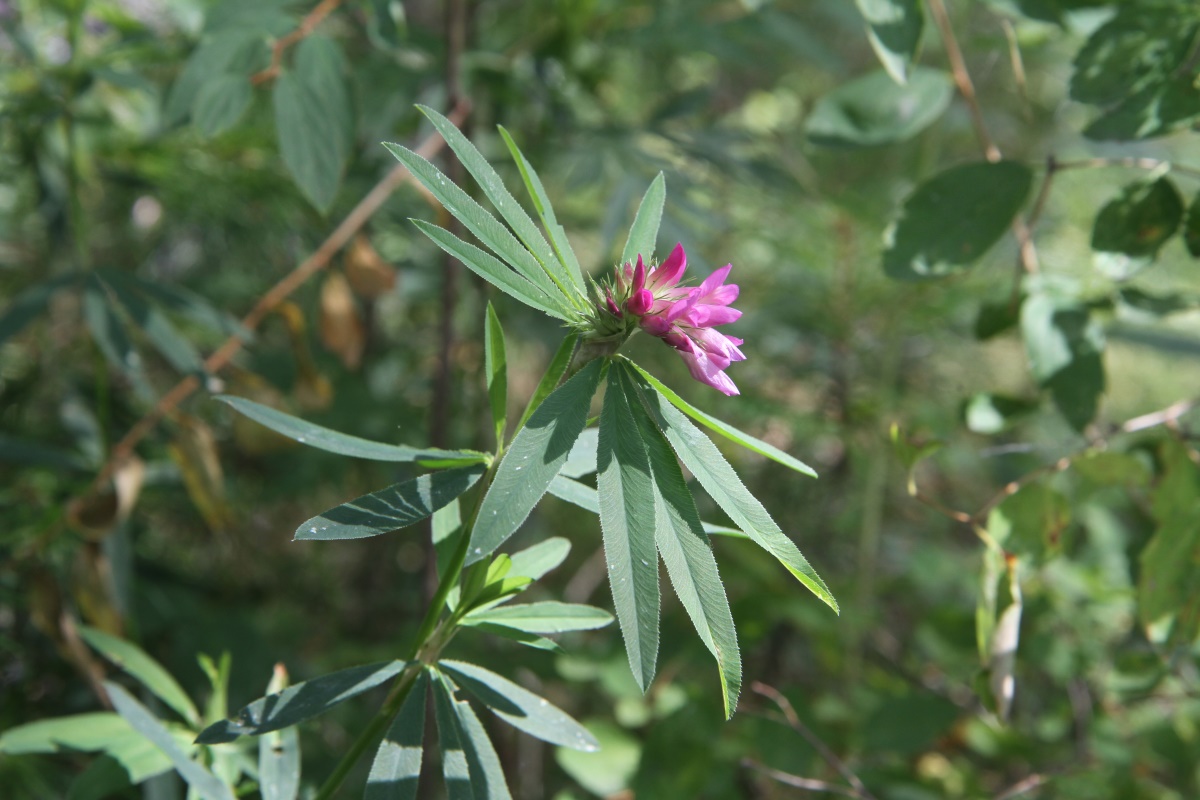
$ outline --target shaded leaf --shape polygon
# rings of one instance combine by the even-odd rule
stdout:
[[[105,281],[98,279],[122,306],[134,324],[163,358],[177,370],[184,373],[196,373],[204,371],[203,360],[191,341],[179,331],[160,308],[150,302],[129,283],[118,281]]]
[[[1120,141],[1137,140],[1163,136],[1200,121],[1200,94],[1195,89],[1193,75],[1181,75],[1150,86],[1132,95],[1097,118],[1084,129],[1083,133],[1087,138],[1100,141]]]
[[[50,300],[57,291],[77,282],[82,276],[71,274],[50,279],[26,288],[15,297],[0,314],[0,343],[18,333],[34,319],[44,312]]]
[[[272,92],[276,128],[282,160],[304,196],[321,212],[325,213],[331,207],[339,186],[348,153],[342,119],[335,116],[338,112],[320,92],[317,86],[308,84],[299,70],[282,74],[276,81]]]
[[[991,435],[1004,431],[1013,425],[1017,419],[1036,410],[1038,406],[1037,402],[985,392],[980,392],[967,399],[963,407],[963,419],[968,429],[976,433]]]
[[[1081,431],[1094,417],[1106,383],[1101,355],[1105,344],[1102,330],[1085,307],[1072,300],[1038,292],[1026,299],[1022,306],[1021,328],[1034,378],[1050,392],[1058,409],[1072,426]]]
[[[200,87],[190,108],[193,122],[202,135],[207,138],[212,138],[232,128],[242,116],[250,104],[253,96],[253,89],[247,76],[235,74],[224,74],[207,81]]]
[[[380,744],[370,770],[363,800],[413,800],[417,795],[423,752],[425,716],[429,685],[428,673],[423,670],[415,680],[409,694]]]
[[[1108,202],[1097,215],[1093,227],[1091,241],[1096,266],[1107,275],[1118,280],[1127,279],[1152,262],[1162,246],[1178,229],[1183,218],[1184,208],[1183,199],[1174,185],[1168,178],[1162,177],[1152,181],[1140,181],[1125,186],[1120,196]]]
[[[242,708],[234,720],[224,720],[208,727],[197,737],[196,742],[202,744],[215,744],[234,741],[241,735],[258,735],[288,727],[323,713],[336,705],[382,684],[402,672],[408,664],[397,660],[349,668],[290,686],[281,692],[261,698]]]
[[[544,699],[501,676],[480,666],[463,662],[443,659],[437,665],[444,670],[464,689],[490,708],[498,716],[528,734],[549,743],[587,752],[595,751],[599,744],[585,728],[564,712]]]
[[[1194,12],[1186,10],[1182,5],[1142,3],[1118,8],[1117,15],[1095,30],[1076,56],[1070,86],[1071,98],[1084,102],[1101,105],[1116,103],[1163,82],[1177,70],[1191,52],[1200,20]]]
[[[919,0],[855,0],[858,8],[867,24],[869,41],[877,56],[889,75],[898,83],[904,83],[907,79],[908,66],[914,62],[920,41],[924,20]]]
[[[595,472],[597,468],[597,453],[599,432],[597,428],[587,428],[581,433],[571,450],[559,474],[565,477],[574,479],[582,477]]]
[[[261,33],[251,30],[233,28],[216,33],[209,32],[188,58],[181,72],[168,93],[164,110],[164,120],[167,125],[179,124],[193,112],[198,96],[209,82],[229,76],[246,76],[268,63],[270,51],[266,38]],[[213,15],[209,14],[205,22],[211,21]]]
[[[595,393],[602,373],[603,361],[594,360],[546,398],[515,437],[496,471],[493,481],[481,504],[471,540],[467,563],[473,563],[490,554],[523,523],[557,474],[586,423],[592,397]]]
[[[510,797],[498,760],[485,733],[467,704],[454,698],[454,689],[445,675],[437,671],[433,684],[434,703],[443,771],[449,800],[493,800]]]
[[[229,405],[240,413],[280,434],[304,444],[329,452],[371,460],[393,462],[414,462],[427,467],[439,467],[486,463],[491,456],[477,451],[450,451],[433,448],[420,449],[377,442],[334,431],[244,398],[221,394],[216,399]]]
[[[648,266],[654,252],[664,205],[666,192],[664,175],[660,172],[654,179],[643,197],[636,214],[620,259],[621,264],[635,262],[640,253]]]
[[[1024,486],[991,510],[988,519],[988,531],[993,540],[1008,552],[1038,560],[1049,558],[1062,552],[1064,535],[1070,522],[1071,508],[1066,498],[1062,494],[1039,483]]]
[[[944,276],[963,269],[976,261],[1001,238],[1026,200],[1032,181],[1032,172],[1025,165],[1010,161],[970,163],[950,168],[925,181],[906,199],[899,218],[885,234],[884,270],[892,279],[919,280]]]
[[[81,626],[78,631],[84,641],[141,683],[156,696],[193,726],[200,724],[200,716],[195,706],[172,676],[159,664],[138,647],[132,643],[91,627]]]
[[[818,100],[804,123],[806,135],[815,143],[824,145],[861,146],[876,146],[907,140],[917,135],[931,124],[946,110],[953,95],[953,83],[942,71],[917,67],[909,76],[906,84],[898,84],[886,71],[876,71],[841,85]]]
[[[505,440],[504,436],[507,418],[507,364],[503,328],[490,301],[487,306],[485,325],[485,371],[490,405],[495,431],[497,446],[503,447]]]
[[[1200,192],[1192,200],[1188,208],[1184,224],[1183,236],[1186,248],[1193,257],[1200,258]],[[0,336],[0,341],[4,337]]]

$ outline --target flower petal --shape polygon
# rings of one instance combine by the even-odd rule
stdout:
[[[673,287],[677,284],[686,270],[687,264],[686,254],[681,243],[677,243],[668,258],[650,273],[649,286],[654,291]]]

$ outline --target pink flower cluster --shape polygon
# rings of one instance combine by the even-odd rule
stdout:
[[[724,283],[732,268],[730,264],[716,270],[697,287],[678,286],[688,264],[682,244],[677,244],[668,258],[659,266],[647,268],[640,254],[635,267],[628,263],[616,269],[617,296],[627,298],[622,309],[610,293],[606,299],[609,310],[622,317],[622,310],[637,319],[642,330],[661,339],[679,352],[694,378],[730,396],[739,394],[737,387],[723,371],[733,362],[746,360],[739,348],[743,340],[717,332],[713,327],[733,322],[741,316],[741,312],[728,306],[739,296],[739,286]]]

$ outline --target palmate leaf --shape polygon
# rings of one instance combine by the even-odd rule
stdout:
[[[450,800],[512,800],[499,760],[483,727],[466,702],[455,700],[453,685],[444,673],[434,670],[435,676],[433,682],[434,702],[445,781]]]
[[[245,416],[291,439],[328,452],[371,460],[390,462],[414,462],[427,467],[443,467],[487,463],[490,458],[489,454],[469,450],[449,451],[436,448],[419,448],[381,443],[334,431],[247,399],[228,395],[220,395],[216,399],[229,405]]]
[[[618,368],[609,373],[618,377],[619,388],[610,380],[609,392],[623,392],[646,451],[653,480],[655,540],[675,592],[691,619],[701,639],[718,662],[726,719],[734,714],[741,686],[741,660],[733,619],[714,557],[678,462],[670,446],[649,415],[632,381],[631,370]]]
[[[195,706],[173,677],[160,665],[140,648],[129,642],[96,629],[84,626],[79,631],[84,641],[141,683],[168,706],[174,710],[192,726],[200,725],[200,716]]]
[[[710,439],[688,422],[687,418],[662,397],[640,372],[623,366],[632,379],[641,401],[680,459],[733,522],[755,542],[772,554],[799,580],[820,599],[837,612],[838,604],[824,582],[800,552],[793,541],[783,533],[762,505],[745,487],[736,473]]]
[[[658,560],[655,542],[654,495],[649,461],[625,394],[622,390],[615,370],[610,370],[600,422],[597,481],[599,496],[599,510],[607,569],[615,609],[633,674],[640,688],[645,692],[653,681],[659,644],[659,620],[660,598]]]
[[[471,564],[489,555],[523,523],[557,474],[586,423],[591,401],[599,383],[603,365],[602,360],[594,360],[582,368],[578,373],[545,399],[514,438],[498,468],[481,505],[472,535],[466,563]]]
[[[438,666],[452,677],[461,687],[490,708],[497,716],[523,731],[545,742],[587,752],[594,752],[599,746],[594,737],[580,724],[564,712],[544,699],[501,676],[480,666],[459,661],[440,660]]]
[[[149,711],[119,685],[106,681],[104,685],[115,710],[137,731],[166,755],[174,768],[193,791],[203,800],[235,800],[230,788],[200,763],[192,760],[180,746],[167,728]]]
[[[652,182],[645,193],[637,211],[621,256],[621,264],[635,261],[639,254],[648,262],[653,257],[665,201],[665,176],[660,172]]]
[[[295,540],[338,540],[364,538],[398,530],[426,518],[470,489],[483,473],[484,468],[481,464],[441,471],[396,484],[385,489],[365,495],[329,510],[301,524],[295,534]]]
[[[417,677],[397,716],[379,746],[369,774],[363,800],[413,800],[417,795],[422,760],[426,705],[430,680],[427,672],[422,671]]]
[[[418,109],[430,120],[503,218],[565,296],[576,298],[573,302],[586,300],[582,278],[571,275],[555,254],[532,220],[504,185],[500,177],[477,149],[446,117],[426,106],[418,105]]]
[[[223,720],[208,727],[197,737],[196,742],[202,744],[215,744],[234,741],[241,735],[258,735],[288,727],[323,713],[338,704],[376,687],[399,674],[408,666],[406,662],[395,660],[345,669],[288,687],[282,691],[259,699],[241,709],[234,720]]]
[[[538,261],[513,235],[504,225],[450,180],[426,159],[401,145],[385,143],[385,147],[432,193],[444,207],[493,252],[552,299],[553,305],[563,314],[573,318],[578,312],[564,293],[549,276]]]

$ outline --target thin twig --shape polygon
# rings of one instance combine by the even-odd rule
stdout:
[[[741,763],[744,767],[752,769],[786,785],[810,791],[834,794],[863,800],[866,796],[853,789],[824,781],[798,776],[765,766],[749,758],[744,758]]]
[[[794,708],[784,695],[773,687],[755,680],[750,686],[753,691],[771,700],[779,707],[790,727],[800,733],[822,758],[839,772],[853,788],[853,792],[849,793],[841,789],[835,789],[839,793],[868,800],[875,800],[857,774],[810,729],[800,720]],[[831,789],[817,789],[823,791],[836,791]]]
[[[253,332],[262,320],[311,277],[326,267],[336,253],[352,239],[398,187],[413,177],[404,166],[398,164],[378,182],[313,253],[263,295],[241,322],[241,328]],[[112,449],[107,459],[82,497],[92,496],[109,480],[117,466],[133,454],[135,446],[168,414],[200,387],[200,378],[190,374],[178,383],[160,399],[153,409],[141,418]],[[203,367],[205,374],[214,374],[226,366],[245,344],[240,334],[235,332],[205,360]],[[433,133],[415,151],[420,155],[429,159],[445,145],[439,134]],[[469,105],[464,102],[453,109],[449,117],[457,126],[469,112]]]
[[[273,43],[270,65],[251,76],[250,80],[253,85],[258,85],[278,77],[282,69],[283,54],[287,48],[299,42],[311,34],[321,22],[341,4],[344,0],[321,0],[301,21],[297,28]]]
[[[1053,776],[1047,776],[1035,773],[1019,781],[995,797],[995,800],[1010,800],[1040,787],[1049,782]]]
[[[977,137],[983,147],[987,160],[995,162],[1001,159],[1001,153],[988,132],[974,86],[955,35],[943,0],[929,0],[928,6],[943,41],[955,84],[967,105]]]

